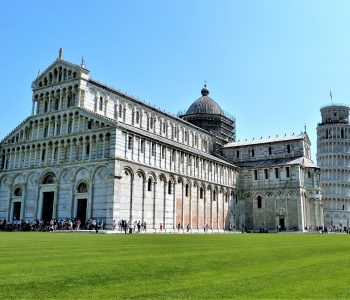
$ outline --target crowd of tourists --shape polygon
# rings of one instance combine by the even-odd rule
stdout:
[[[40,231],[44,232],[57,231],[64,231],[93,230],[97,232],[106,228],[103,220],[91,219],[86,222],[82,222],[77,218],[70,219],[69,217],[64,219],[52,219],[49,221],[39,220],[37,219],[33,221],[17,220],[11,220],[7,221],[6,219],[0,220],[0,231]],[[112,224],[113,230],[123,233],[146,233],[147,229],[147,224],[145,222],[138,221],[132,222],[125,220],[121,220],[117,223],[114,219]],[[350,227],[340,225],[334,225],[322,227],[305,227],[305,232],[322,233],[343,233],[350,234]],[[176,226],[177,232],[190,232],[191,229],[190,224],[183,226],[179,223]],[[159,223],[159,232],[165,232],[165,227],[163,223]],[[231,222],[229,225],[229,231],[234,231],[238,230]],[[205,233],[209,231],[209,225],[205,224],[203,227],[203,232]],[[259,232],[264,233],[269,232],[260,226],[259,230],[254,232]],[[242,225],[242,233],[246,232],[244,225]],[[282,229],[277,226],[277,232],[282,231]]]
[[[346,226],[338,225],[330,225],[332,226],[325,227],[325,233],[331,232],[334,233],[345,233],[350,234],[350,228]]]
[[[23,220],[11,220],[7,221],[6,219],[0,221],[0,230],[5,231],[40,231],[47,232],[51,231],[64,230],[95,230],[104,229],[104,223],[102,219],[101,220],[91,219],[84,223],[80,220],[76,218],[73,219],[67,218],[63,219],[51,219],[50,221],[46,221],[37,219],[31,222]]]
[[[129,233],[135,233],[146,232],[147,228],[147,226],[146,222],[135,221],[134,223],[133,223],[129,221],[121,219],[118,223],[114,220],[113,221],[113,230],[119,230],[120,232]]]

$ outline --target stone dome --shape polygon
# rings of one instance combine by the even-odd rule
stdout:
[[[195,114],[211,114],[224,115],[223,111],[220,107],[213,99],[208,96],[209,92],[205,84],[201,91],[202,97],[201,97],[194,102],[189,108],[186,113],[186,115]]]

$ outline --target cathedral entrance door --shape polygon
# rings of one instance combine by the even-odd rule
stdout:
[[[77,219],[79,219],[81,221],[82,227],[84,226],[86,221],[87,203],[87,199],[78,199],[77,202]]]
[[[280,230],[285,230],[285,219],[283,218],[279,218],[279,226]]]
[[[52,219],[53,215],[53,210],[54,196],[54,192],[44,192],[43,195],[43,199],[42,216],[42,220],[46,222],[48,222]]]
[[[15,220],[20,220],[21,206],[21,202],[13,202],[13,212],[12,219]]]

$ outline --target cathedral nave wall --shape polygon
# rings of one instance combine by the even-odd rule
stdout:
[[[146,167],[140,167],[139,165],[126,161],[120,161],[115,181],[114,219],[118,221],[122,219],[133,222],[138,221],[147,223],[149,228],[160,229],[160,224],[164,225],[166,229],[175,229],[178,223],[183,230],[188,226],[194,230],[203,230],[203,227],[206,223],[210,229],[221,229],[228,228],[229,222],[234,222],[230,218],[230,213],[229,208],[236,193],[235,189],[225,186],[213,184],[213,183],[200,180],[193,180],[192,178],[167,172],[163,170]]]

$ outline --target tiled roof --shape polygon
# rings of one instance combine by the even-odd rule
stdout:
[[[189,108],[186,113],[187,114],[213,114],[224,115],[223,111],[220,107],[213,99],[208,96],[202,96],[193,103]]]
[[[304,167],[313,168],[319,168],[318,166],[314,164],[311,160],[305,157],[296,157],[298,158],[292,157],[294,158],[285,158],[277,159],[263,160],[251,161],[239,162],[235,162],[237,166],[242,167],[255,168],[274,167],[284,165],[300,165]]]
[[[278,137],[274,137],[262,139],[257,139],[246,141],[238,141],[226,144],[224,147],[225,148],[235,147],[242,146],[256,145],[268,143],[273,143],[286,141],[299,140],[303,139],[308,136],[307,135],[306,133],[301,133],[303,134],[287,136]]]

